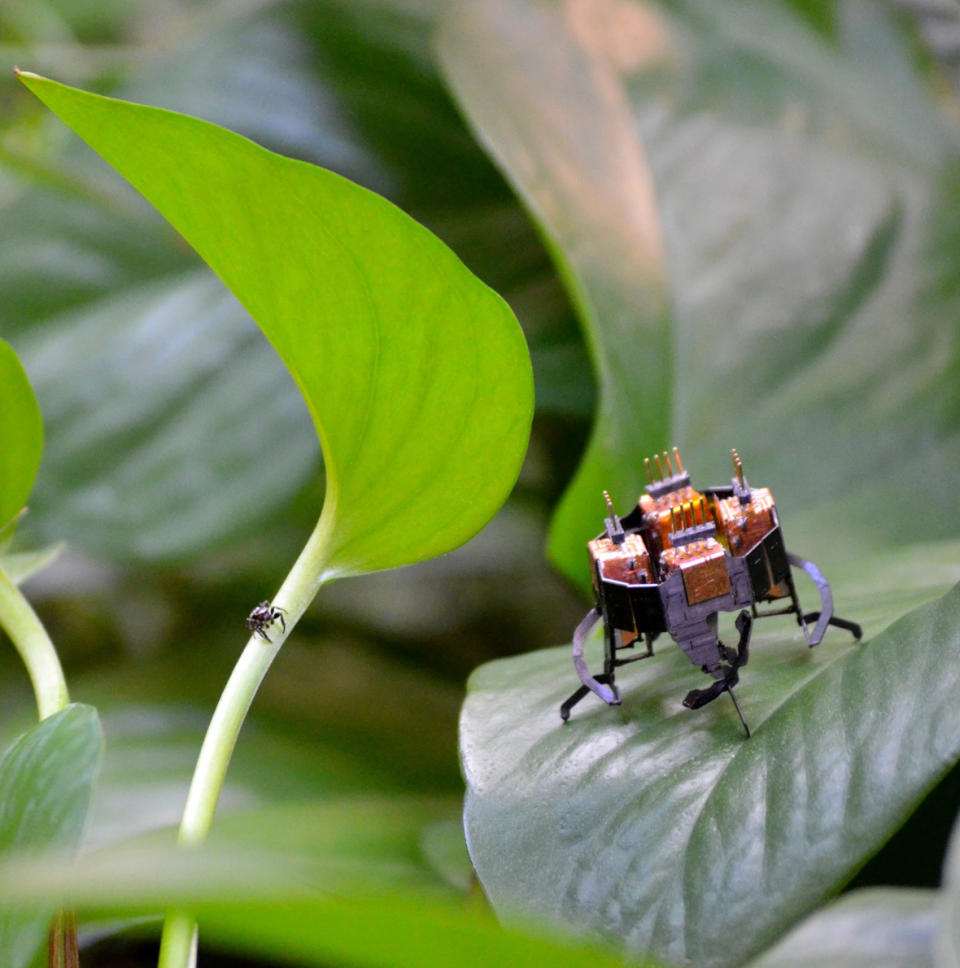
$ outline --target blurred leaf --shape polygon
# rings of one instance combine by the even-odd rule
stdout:
[[[319,463],[307,412],[285,369],[265,345],[252,320],[216,279],[196,269],[98,302],[90,308],[55,318],[18,341],[50,417],[49,447],[36,503],[45,536],[61,535],[93,552],[108,556],[157,560],[182,556],[244,532],[269,506],[289,499]]]
[[[10,345],[0,339],[0,536],[8,536],[8,525],[22,510],[32,489],[39,465],[43,444],[43,425],[40,411],[24,369]]]
[[[362,799],[319,805],[291,804],[227,816],[218,825],[208,845],[184,852],[156,835],[88,854],[71,866],[39,858],[0,867],[0,903],[14,911],[48,898],[80,909],[96,919],[147,914],[173,904],[189,906],[199,914],[205,948],[220,947],[301,964],[450,965],[496,965],[613,966],[621,963],[611,956],[567,941],[561,945],[503,929],[483,913],[465,906],[464,898],[433,870],[422,847],[425,830],[452,823],[453,803],[402,798]],[[251,932],[232,928],[239,915],[258,926]],[[249,918],[250,904],[263,914]]]
[[[746,741],[732,705],[725,698],[696,713],[680,703],[700,675],[681,651],[666,643],[653,662],[622,676],[623,707],[582,704],[566,726],[559,721],[559,703],[578,686],[566,647],[484,665],[472,678],[461,722],[461,755],[468,788],[466,811],[467,839],[478,874],[500,915],[546,918],[670,962],[727,967],[757,953],[844,883],[881,846],[960,756],[960,682],[953,657],[960,641],[960,585],[946,596],[907,615],[864,646],[837,632],[811,652],[799,635],[758,629],[738,695],[754,736]],[[838,593],[839,612],[865,621],[868,636],[887,619],[881,602],[862,613]]]
[[[307,901],[199,908],[198,915],[205,938],[226,950],[282,959],[290,964],[323,966],[336,965],[378,968],[482,968],[495,964],[504,968],[527,968],[538,963],[556,968],[612,968],[623,963],[604,951],[550,940],[504,928],[467,910],[411,903],[410,899],[388,899],[356,903]]]
[[[252,811],[236,811],[219,820],[208,842],[214,848],[267,851],[287,856],[367,865],[372,874],[363,886],[366,891],[419,890],[440,896],[464,893],[469,885],[448,876],[449,866],[435,864],[438,854],[425,846],[437,833],[453,824],[464,854],[461,798],[435,799],[394,796],[376,798],[371,796],[333,799],[325,803],[283,803]],[[447,845],[446,857],[452,857],[455,849]]]
[[[960,964],[960,824],[955,823],[944,865],[943,878],[943,891],[939,906],[939,926],[936,964],[938,968],[958,968]]]
[[[14,857],[56,850],[72,854],[81,836],[102,751],[102,738],[96,712],[92,706],[74,704],[51,716],[22,736],[0,757],[0,857],[5,863]],[[35,952],[45,941],[54,906],[38,899],[36,909],[9,910],[0,905],[0,949],[3,953],[5,968],[21,968],[29,964]]]
[[[461,809],[456,818],[435,821],[424,828],[420,838],[420,845],[423,856],[433,869],[443,877],[446,882],[464,892],[469,891],[474,885],[474,872],[465,843]]]
[[[748,968],[933,968],[939,896],[936,891],[884,890],[854,891],[806,919],[780,942],[750,964]]]
[[[378,570],[431,557],[457,546],[478,531],[505,499],[516,478],[526,446],[532,407],[532,382],[526,345],[510,311],[435,238],[384,200],[328,172],[285,159],[213,125],[179,115],[86,94],[31,75],[21,75],[25,83],[163,211],[246,306],[271,339],[304,395],[321,437],[328,475],[324,510],[328,577]]]
[[[738,446],[750,473],[770,484],[782,505],[810,510],[803,520],[812,533],[891,543],[957,534],[951,489],[941,486],[960,472],[955,342],[958,272],[956,125],[939,112],[896,22],[881,3],[839,5],[833,39],[821,35],[786,4],[697,0],[679,5],[628,0],[460,0],[447,6],[439,37],[441,61],[466,115],[543,228],[579,310],[600,382],[599,413],[588,451],[552,525],[551,557],[566,574],[588,587],[583,542],[597,531],[603,487],[626,510],[643,485],[642,458],[675,443],[699,479],[723,481],[730,445]],[[914,502],[930,508],[932,524],[918,533]]]
[[[608,953],[569,942],[559,943],[514,930],[504,930],[490,918],[466,907],[463,902],[407,889],[402,897],[394,887],[364,893],[364,865],[332,861],[318,865],[258,852],[218,851],[209,846],[194,850],[116,850],[85,858],[71,869],[39,863],[0,870],[0,896],[6,906],[19,907],[39,896],[53,896],[99,918],[109,911],[129,915],[149,913],[169,904],[191,907],[197,913],[205,946],[302,965],[441,966],[524,966],[541,963],[557,968],[612,968],[623,963]],[[367,884],[377,868],[366,867]]]
[[[59,544],[35,552],[7,552],[5,548],[0,547],[0,567],[15,585],[20,584],[52,563],[64,549],[64,545]]]
[[[103,769],[90,815],[87,843],[96,848],[164,827],[176,825],[180,819],[199,749],[209,720],[209,713],[200,707],[170,700],[164,705],[162,690],[156,702],[134,702],[121,696],[109,696],[117,680],[91,689],[88,681],[84,694],[103,695],[103,720],[107,743]],[[217,826],[232,812],[293,800],[321,801],[342,794],[390,789],[392,777],[377,774],[376,764],[342,748],[335,737],[318,736],[260,721],[254,716],[240,739],[220,803]],[[157,668],[141,670],[141,676],[157,675]]]
[[[0,892],[5,904],[17,907],[50,899],[69,906],[76,902],[98,910],[98,917],[111,918],[114,912],[129,912],[128,900],[145,913],[162,911],[169,900],[193,903],[254,898],[301,897],[321,892],[353,897],[402,891],[426,898],[455,900],[465,892],[435,869],[421,849],[423,832],[432,824],[458,818],[460,799],[439,800],[367,795],[360,797],[273,804],[252,810],[234,810],[218,818],[215,832],[200,850],[184,852],[177,848],[175,826],[103,846],[67,866],[62,859],[30,858],[11,861],[0,876]]]
[[[456,722],[462,691],[409,664],[390,659],[357,641],[335,639],[311,641],[308,632],[285,645],[264,684],[237,744],[220,801],[218,820],[228,812],[290,801],[324,801],[339,795],[393,791],[397,795],[428,792],[443,796],[456,795],[463,789],[456,762]],[[106,755],[90,819],[88,842],[97,846],[178,822],[212,708],[235,657],[235,631],[214,634],[208,628],[203,635],[185,640],[186,649],[149,661],[142,659],[78,677],[73,689],[98,705],[107,739]]]

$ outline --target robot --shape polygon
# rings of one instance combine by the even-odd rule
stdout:
[[[749,739],[750,731],[733,691],[749,658],[749,645],[754,619],[793,613],[810,648],[820,643],[829,625],[850,631],[858,641],[863,636],[859,624],[834,616],[830,586],[814,563],[786,550],[775,504],[768,488],[750,488],[737,451],[733,450],[734,475],[730,486],[694,491],[675,447],[672,461],[668,453],[655,457],[657,477],[648,458],[645,463],[650,483],[630,513],[619,519],[606,491],[605,532],[587,544],[596,604],[576,628],[573,638],[573,663],[583,685],[560,706],[561,719],[566,723],[574,706],[591,691],[610,706],[622,702],[614,677],[617,667],[653,656],[653,642],[662,633],[667,632],[693,662],[715,680],[708,688],[690,690],[682,704],[695,710],[728,693]],[[602,617],[605,631],[604,672],[593,678],[584,659],[584,644],[590,630]],[[819,588],[821,610],[804,614],[795,589],[792,568],[803,569]],[[736,648],[727,647],[718,637],[718,613],[740,610],[735,624],[740,637]],[[622,656],[643,640],[647,651]],[[757,603],[773,603],[775,607],[759,612]]]

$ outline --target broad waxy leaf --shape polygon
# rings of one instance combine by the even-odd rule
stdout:
[[[467,117],[548,235],[579,310],[600,383],[600,408],[590,445],[552,524],[552,560],[587,590],[584,541],[597,533],[605,487],[620,510],[630,509],[646,481],[642,459],[675,444],[698,481],[723,483],[731,446],[739,447],[747,469],[819,534],[899,543],[958,533],[952,489],[942,484],[960,474],[954,346],[957,290],[957,131],[914,66],[910,46],[882,4],[842,4],[835,39],[822,38],[785,3],[693,1],[681,4],[622,0],[460,0],[447,6],[438,46],[444,69]],[[916,501],[930,509],[930,525],[917,532]]]
[[[909,44],[881,4],[839,5],[835,37],[824,39],[784,4],[698,0],[680,4],[618,0],[459,0],[446,6],[437,50],[463,111],[544,229],[578,307],[598,374],[602,404],[589,449],[554,521],[550,554],[567,575],[587,587],[585,541],[600,531],[603,487],[625,513],[643,488],[642,457],[677,443],[697,487],[725,481],[724,455],[736,444],[753,483],[770,486],[780,506],[789,547],[828,566],[840,613],[864,620],[871,635],[941,583],[934,573],[957,548],[925,542],[957,534],[953,481],[959,472],[955,378],[958,134],[912,61]],[[763,631],[738,693],[756,736],[744,745],[728,699],[692,721],[679,702],[700,676],[676,648],[624,673],[633,684],[622,711],[579,707],[563,733],[556,707],[576,686],[567,649],[494,664],[476,673],[461,725],[469,842],[476,868],[498,911],[545,915],[677,962],[728,965],[760,950],[855,871],[890,835],[960,753],[944,727],[958,626],[952,596],[859,650],[833,636],[821,654],[764,655],[764,635],[783,649],[792,641]],[[917,527],[917,502],[931,511],[930,523]]]
[[[318,430],[326,464],[327,494],[323,512],[328,555],[325,578],[398,566],[448,551],[477,532],[504,500],[517,475],[525,449],[533,405],[529,357],[519,328],[508,307],[461,264],[443,244],[389,203],[330,172],[274,154],[226,130],[186,116],[91,95],[24,73],[22,81],[158,208],[220,276],[266,333],[301,389]],[[271,440],[251,442],[251,459],[269,461]]]
[[[937,891],[879,889],[852,892],[808,918],[776,945],[750,964],[749,968],[935,968],[934,953],[938,929],[937,909],[941,900]]]
[[[8,524],[17,516],[25,505],[37,474],[43,445],[43,427],[41,414],[26,374],[13,349],[4,341],[0,339],[0,536],[9,536]]]
[[[737,694],[754,736],[746,741],[730,700],[725,696],[700,711],[685,710],[680,701],[705,678],[668,639],[653,658],[621,672],[622,707],[607,707],[591,696],[574,709],[570,722],[562,725],[557,707],[578,685],[567,647],[491,663],[473,674],[461,721],[461,755],[467,783],[466,828],[472,860],[489,897],[503,917],[546,918],[667,961],[725,968],[756,954],[845,882],[889,837],[960,755],[960,681],[955,660],[960,641],[960,587],[909,614],[870,640],[884,616],[850,611],[841,596],[837,611],[865,621],[865,645],[836,630],[811,651],[799,635],[758,628]]]
[[[54,851],[73,853],[82,833],[102,752],[102,738],[96,712],[93,707],[75,704],[51,716],[22,736],[0,757],[0,862],[19,856]],[[0,905],[0,951],[8,968],[22,968],[30,962],[35,952],[45,941],[54,904],[43,903],[38,910],[22,909],[15,911]]]

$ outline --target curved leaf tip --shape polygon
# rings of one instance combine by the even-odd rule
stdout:
[[[532,372],[523,334],[507,304],[475,277],[442,242],[386,200],[326,170],[273,153],[234,133],[195,118],[86,93],[22,71],[19,79],[160,210],[236,295],[277,350],[304,395],[321,440],[327,474],[326,533],[328,554],[326,576],[363,573],[419,561],[453,549],[478,532],[506,499],[523,462],[533,410]],[[260,441],[253,459],[269,460],[272,441]]]

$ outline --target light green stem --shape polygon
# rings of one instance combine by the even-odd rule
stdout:
[[[278,621],[268,631],[271,643],[257,636],[251,637],[235,667],[221,696],[204,740],[191,784],[179,832],[179,844],[189,847],[203,843],[208,835],[229,762],[241,727],[258,688],[278,651],[328,576],[326,570],[329,553],[329,521],[334,516],[325,512],[294,566],[271,604],[284,610],[285,632]],[[159,968],[194,968],[196,955],[196,924],[188,913],[178,911],[169,913],[165,922],[160,951]]]
[[[32,683],[41,720],[65,708],[69,701],[68,690],[56,651],[42,624],[29,603],[6,573],[0,567],[0,626],[6,631],[23,660]]]

